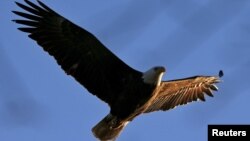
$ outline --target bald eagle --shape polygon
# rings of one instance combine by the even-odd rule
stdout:
[[[219,82],[224,72],[220,71],[219,76],[195,76],[178,80],[162,81],[162,77],[166,69],[161,66],[154,67],[145,72],[141,72],[134,69],[127,65],[103,45],[96,37],[86,30],[76,25],[57,13],[40,1],[39,0],[37,5],[27,0],[24,0],[26,4],[15,3],[21,8],[27,12],[12,11],[25,19],[12,21],[25,26],[18,29],[29,34],[28,36],[35,41],[47,52],[54,57],[57,62],[65,72],[73,77],[91,93],[108,104],[110,107],[110,113],[105,117],[95,126],[92,129],[93,135],[102,141],[109,140],[115,140],[127,124],[140,114],[153,112],[161,110],[164,111],[171,109],[179,105],[183,105],[196,100],[205,101],[205,94],[212,97],[212,90],[217,91],[218,89],[215,84]]]

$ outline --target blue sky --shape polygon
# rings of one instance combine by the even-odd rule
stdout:
[[[57,1],[41,0],[46,4],[65,17],[96,35],[106,46],[129,65],[141,71],[145,71],[153,66],[160,65],[164,66],[168,69],[163,79],[174,79],[201,74],[206,75],[216,75],[220,69],[224,70],[223,83],[219,84],[219,92],[215,92],[215,98],[207,98],[207,102],[198,102],[179,107],[173,110],[165,112],[157,112],[139,116],[125,128],[117,141],[135,141],[170,140],[177,141],[185,139],[195,141],[207,140],[207,124],[250,124],[249,106],[250,92],[249,82],[250,78],[250,1],[244,0],[187,0],[119,0],[110,0],[106,1],[100,0],[87,0]],[[90,129],[109,112],[108,106],[89,93],[71,77],[67,76],[56,63],[54,59],[46,53],[32,40],[28,38],[26,34],[17,30],[18,25],[10,21],[18,17],[11,13],[11,10],[21,10],[15,5],[13,0],[1,0],[0,17],[1,21],[0,34],[0,141],[17,141],[21,140],[30,141],[53,141],[57,140],[64,141],[90,141],[95,140]]]

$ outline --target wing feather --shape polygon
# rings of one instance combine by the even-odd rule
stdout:
[[[213,95],[211,89],[207,88],[204,88],[204,91],[208,96],[213,97]]]
[[[217,91],[218,89],[216,85],[214,84],[220,82],[220,80],[218,77],[210,76],[195,76],[193,77],[176,80],[162,82],[158,89],[158,93],[156,93],[156,98],[152,99],[152,103],[144,113],[147,113],[155,111],[161,110],[165,111],[173,108],[179,105],[183,105],[193,101],[197,101],[198,99],[202,101],[205,101],[205,96],[203,95],[207,94],[209,96],[213,96],[212,94],[212,90]]]
[[[34,40],[46,51],[55,58],[57,62],[66,73],[72,76],[90,92],[106,102],[110,104],[117,98],[117,94],[121,91],[124,82],[129,82],[128,79],[141,77],[141,72],[133,69],[123,62],[104,46],[94,35],[82,28],[74,24],[51,9],[40,1],[39,0],[37,5],[27,0],[24,0],[26,4],[22,4],[18,2],[15,3],[26,12],[12,11],[17,15],[23,17],[23,19],[14,20],[15,22],[25,26],[18,29],[29,34],[28,36]]]

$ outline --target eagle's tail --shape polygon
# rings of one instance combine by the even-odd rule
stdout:
[[[113,114],[109,114],[104,118],[96,125],[92,128],[92,133],[93,131],[94,136],[102,141],[115,141],[115,140],[119,135],[123,129],[128,123],[128,121],[126,122],[119,121],[116,116],[111,115]]]

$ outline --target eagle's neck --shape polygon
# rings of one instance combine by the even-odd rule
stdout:
[[[142,78],[144,83],[158,86],[160,85],[162,78],[163,75],[165,71],[165,68],[161,67],[154,67],[148,70],[149,71],[144,72]]]

